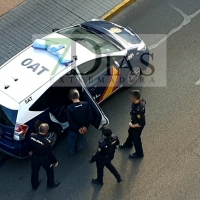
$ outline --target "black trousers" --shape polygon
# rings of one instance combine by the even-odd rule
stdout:
[[[129,128],[128,131],[128,136],[125,143],[125,146],[132,147],[134,144],[135,150],[138,156],[142,156],[144,155],[143,152],[141,137],[141,135],[143,128]]]
[[[33,188],[37,188],[39,179],[39,171],[41,166],[45,169],[47,177],[47,185],[50,186],[54,184],[54,170],[52,165],[50,168],[50,164],[49,162],[46,158],[38,157],[34,155],[31,158],[31,166],[32,170],[31,179],[32,186]]]
[[[121,177],[117,170],[116,169],[112,164],[111,162],[114,157],[115,156],[110,156],[103,158],[100,160],[96,161],[97,171],[97,180],[102,183],[103,183],[103,179],[104,167],[108,167],[106,168],[114,175],[117,180],[119,180]]]

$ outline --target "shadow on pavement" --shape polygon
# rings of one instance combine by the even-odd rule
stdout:
[[[98,200],[100,193],[100,192],[102,188],[102,186],[94,185],[92,185],[93,189],[93,191],[92,195],[91,200]]]

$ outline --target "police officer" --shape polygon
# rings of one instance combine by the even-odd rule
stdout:
[[[130,99],[132,103],[132,106],[130,114],[131,116],[131,123],[130,121],[129,125],[128,134],[129,132],[128,138],[127,138],[125,143],[120,144],[119,148],[131,148],[134,144],[135,150],[136,152],[132,154],[129,155],[130,158],[143,158],[144,155],[143,152],[142,144],[141,139],[141,134],[144,127],[146,123],[145,120],[145,104],[146,104],[145,100],[141,99],[140,98],[140,92],[137,90],[131,90],[129,94]]]
[[[92,122],[93,121],[93,117],[89,104],[86,102],[82,102],[79,100],[80,96],[80,95],[77,89],[71,89],[69,93],[69,97],[73,102],[73,104],[69,105],[67,108],[67,116],[69,124],[68,144],[69,150],[69,154],[70,156],[74,155],[75,151],[79,151],[82,149],[83,143],[83,136],[87,131],[89,126]]]
[[[49,128],[48,124],[44,123],[42,123],[39,127],[39,133],[35,134],[31,133],[29,140],[29,153],[31,156],[31,166],[32,170],[31,179],[32,187],[35,191],[36,190],[40,183],[39,177],[39,171],[41,166],[46,170],[47,178],[47,186],[48,188],[52,188],[56,187],[61,183],[59,182],[54,181],[54,173],[53,164],[56,168],[58,166],[58,162],[54,155],[52,151],[52,148],[50,142],[45,136],[48,132]]]
[[[96,161],[97,171],[97,179],[92,179],[92,183],[94,184],[103,185],[103,171],[105,166],[107,167],[110,172],[114,175],[117,180],[118,183],[122,182],[122,179],[120,175],[116,169],[112,164],[111,161],[113,160],[114,156],[115,150],[119,144],[119,140],[117,136],[112,134],[112,132],[110,128],[108,127],[104,127],[102,130],[102,135],[103,133],[104,137],[103,139],[99,141],[98,149],[96,153],[97,154],[94,154],[89,162],[92,163]]]

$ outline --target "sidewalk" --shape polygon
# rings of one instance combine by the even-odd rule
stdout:
[[[63,28],[71,25],[78,24],[84,21],[90,20],[93,18],[100,18],[106,13],[121,2],[123,0],[27,0],[16,8],[8,13],[4,15],[0,18],[0,66],[8,60],[33,42],[32,39],[33,35],[38,34],[49,34],[53,28]]]

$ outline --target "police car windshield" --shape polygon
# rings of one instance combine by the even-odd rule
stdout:
[[[73,27],[65,29],[57,33],[59,33],[63,35],[80,44],[92,52],[96,54],[104,54],[116,52],[120,50],[114,45],[106,40],[105,40],[99,35],[93,33],[79,26],[75,27]]]

